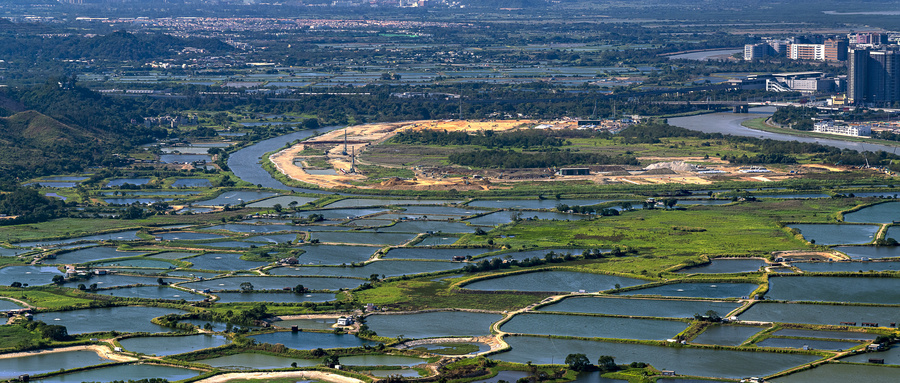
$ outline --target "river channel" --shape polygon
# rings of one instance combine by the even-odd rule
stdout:
[[[795,136],[779,133],[774,133],[751,129],[740,125],[745,121],[757,118],[770,116],[775,112],[775,107],[758,107],[750,109],[750,113],[745,114],[725,113],[714,113],[683,117],[669,118],[667,122],[671,125],[702,132],[711,133],[719,133],[727,135],[743,136],[770,139],[782,141],[795,141],[809,143],[817,143],[844,149],[850,149],[860,151],[884,151],[893,153],[896,147],[882,144],[852,142],[834,139],[829,139]]]

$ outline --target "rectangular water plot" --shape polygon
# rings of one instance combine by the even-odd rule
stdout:
[[[164,356],[180,354],[208,348],[223,346],[231,342],[223,336],[217,335],[200,334],[202,335],[197,335],[170,337],[139,337],[120,340],[119,342],[125,350],[149,355]]]
[[[473,290],[500,291],[536,291],[559,292],[570,292],[583,290],[587,292],[594,292],[612,289],[618,286],[623,287],[635,286],[646,282],[642,280],[630,278],[599,274],[561,271],[539,271],[481,280],[462,286],[465,288]]]
[[[446,236],[436,235],[431,235],[414,245],[418,247],[436,246],[451,245],[460,239],[457,237]]]
[[[172,187],[180,188],[181,187],[210,187],[212,186],[211,182],[207,179],[202,179],[180,178],[182,179],[177,179],[173,182]]]
[[[900,302],[900,279],[894,278],[848,277],[811,277],[794,276],[788,277],[769,278],[769,290],[766,294],[766,298],[775,300],[804,301],[853,302],[868,303],[895,304]]]
[[[327,205],[328,208],[366,207],[397,205],[434,205],[455,204],[461,201],[441,200],[416,200],[394,199],[355,199],[351,198],[338,201]]]
[[[310,367],[322,364],[320,360],[300,359],[262,354],[252,353],[242,353],[208,359],[194,361],[212,366],[225,369],[265,369],[290,368],[294,362],[299,367]]]
[[[837,247],[833,247],[834,250],[844,253],[853,260],[861,260],[900,257],[900,246],[839,246]]]
[[[415,221],[403,221],[390,226],[374,229],[372,231],[387,233],[424,233],[428,232],[433,233],[474,233],[478,226],[470,226],[463,222],[449,222],[433,221],[417,220]]]
[[[221,239],[226,237],[218,234],[205,233],[187,232],[170,232],[168,233],[156,234],[155,236],[160,239],[167,241],[190,240],[204,240]]]
[[[117,258],[132,257],[147,254],[146,252],[126,252],[118,251],[113,247],[93,247],[85,249],[77,250],[59,254],[53,259],[45,260],[45,263],[52,264],[75,264],[113,258]]]
[[[54,246],[64,244],[69,244],[78,242],[101,241],[130,241],[139,239],[136,230],[129,231],[126,231],[111,233],[87,236],[66,239],[58,240],[43,240],[19,243],[14,244],[15,246],[28,248],[42,246]]]
[[[683,318],[690,318],[697,314],[703,315],[711,310],[723,317],[741,305],[736,302],[696,301],[676,300],[643,299],[586,297],[572,297],[553,304],[541,307],[539,311],[548,311],[618,315]]]
[[[55,371],[62,369],[68,369],[113,362],[103,358],[93,351],[87,350],[79,350],[77,351],[72,351],[48,353],[10,358],[4,358],[0,359],[0,379],[12,379],[24,374],[33,375]]]
[[[270,235],[263,235],[255,236],[243,239],[242,241],[247,242],[251,242],[272,245],[272,244],[291,243],[297,240],[297,234],[274,234]]]
[[[839,341],[819,340],[801,339],[779,338],[769,338],[755,344],[760,347],[789,348],[812,350],[846,350],[860,345],[863,343],[857,342]]]
[[[91,264],[92,267],[97,268],[117,267],[138,268],[149,268],[162,269],[175,268],[175,265],[164,260],[145,258],[135,258],[131,259],[104,262]]]
[[[797,337],[814,338],[835,339],[858,340],[874,340],[878,335],[861,332],[839,331],[824,331],[816,330],[794,329],[782,329],[772,333],[772,336]]]
[[[278,293],[250,292],[245,293],[237,292],[219,292],[214,294],[219,298],[216,302],[221,303],[248,302],[296,303],[309,302],[326,302],[335,300],[335,294],[331,293],[311,293],[299,294],[291,292]]]
[[[805,272],[861,272],[884,271],[900,271],[900,261],[884,261],[880,262],[797,262],[792,265]]]
[[[66,287],[74,288],[80,284],[83,284],[87,286],[96,284],[98,288],[107,288],[132,285],[158,285],[158,279],[154,277],[116,274],[108,274],[104,275],[94,275],[85,280],[68,280],[62,285]],[[180,282],[184,280],[166,277],[161,279],[167,283]]]
[[[352,356],[344,356],[339,359],[341,365],[352,366],[400,366],[409,367],[421,364],[428,363],[424,359],[406,356],[388,355],[356,355]]]
[[[130,332],[167,332],[171,329],[151,323],[151,319],[173,313],[182,314],[186,312],[182,310],[152,307],[128,306],[119,307],[84,309],[60,312],[50,312],[35,314],[34,319],[50,324],[66,326],[69,334],[75,334],[107,331]]]
[[[425,338],[490,335],[490,326],[504,317],[498,314],[450,311],[433,312],[409,314],[372,315],[365,317],[365,323],[380,336],[395,337],[402,335],[406,338],[416,339]]]
[[[294,216],[299,217],[307,217],[312,214],[318,214],[323,216],[327,220],[345,220],[386,212],[389,210],[385,209],[381,209],[375,208],[367,209],[361,208],[363,209],[340,209],[314,210],[295,213]]]
[[[795,304],[768,302],[761,302],[753,305],[746,311],[739,315],[739,319],[751,321],[812,324],[839,325],[846,323],[854,325],[860,325],[864,322],[869,323],[888,324],[896,321],[900,314],[900,307],[884,307],[864,306],[801,304]]]
[[[129,178],[125,179],[114,179],[109,181],[106,185],[106,187],[115,187],[122,186],[126,184],[138,186],[147,184],[152,180],[149,178]]]
[[[651,340],[663,340],[671,338],[685,329],[688,324],[684,322],[648,319],[638,319],[611,317],[551,314],[518,314],[502,325],[501,330],[506,332],[526,334],[588,337]]]
[[[618,294],[626,296],[631,295],[652,295],[678,297],[721,298],[737,298],[747,296],[757,288],[757,285],[748,283],[677,283],[672,284],[630,291]]]
[[[336,265],[347,264],[368,261],[379,248],[366,246],[330,245],[312,245],[299,247],[305,251],[298,259],[300,264],[315,265]]]
[[[243,254],[235,253],[210,253],[183,260],[193,264],[190,268],[204,270],[248,270],[266,265],[270,262],[248,261],[240,259]]]
[[[9,266],[0,269],[0,285],[5,286],[9,286],[14,283],[17,282],[23,285],[36,286],[50,284],[54,276],[63,274],[57,267],[51,266]]]
[[[43,378],[38,382],[45,383],[69,383],[92,382],[109,382],[113,380],[121,380],[124,376],[128,379],[137,381],[145,379],[164,379],[168,381],[176,381],[191,378],[200,374],[201,372],[185,368],[147,364],[126,364],[96,369],[74,372],[69,374],[59,375],[47,378]]]
[[[677,271],[679,273],[683,273],[687,274],[694,273],[733,273],[756,272],[761,270],[759,269],[767,264],[764,260],[758,259],[714,259],[709,264],[685,268]]]
[[[504,338],[511,346],[513,350],[490,356],[494,359],[519,363],[531,362],[537,364],[562,363],[568,354],[577,353],[585,353],[590,361],[596,361],[600,355],[613,355],[617,364],[627,364],[633,362],[645,362],[660,370],[673,370],[677,374],[738,379],[753,376],[765,376],[821,358],[816,355],[737,351],[694,348],[681,348],[582,340],[517,336]]]
[[[729,325],[713,325],[708,327],[698,336],[690,342],[697,344],[705,344],[731,346],[735,346],[739,345],[754,335],[766,329],[762,327],[739,326]]]
[[[233,206],[270,197],[277,195],[276,193],[255,191],[230,191],[223,193],[217,197],[206,201],[195,202],[194,205],[199,206],[220,206],[229,205]]]
[[[360,279],[315,277],[227,277],[215,279],[185,283],[180,286],[195,289],[228,290],[241,290],[241,283],[249,283],[251,289],[260,290],[278,290],[286,288],[293,288],[298,285],[302,285],[306,288],[312,290],[326,290],[353,289],[366,281]]]
[[[206,298],[205,296],[168,287],[162,286],[141,286],[137,287],[132,287],[100,290],[93,293],[117,297],[134,298],[154,299],[175,300],[200,301]]]
[[[365,345],[374,345],[379,342],[368,341],[349,334],[320,333],[310,332],[299,332],[283,331],[273,333],[250,336],[249,338],[253,339],[260,343],[283,344],[288,348],[306,350],[320,348],[327,349],[361,347]]]
[[[318,232],[312,233],[310,240],[316,239],[321,242],[332,243],[367,244],[388,245],[401,245],[415,238],[418,234],[393,233],[354,232]]]
[[[274,225],[244,224],[223,224],[202,229],[205,230],[223,230],[238,233],[268,233],[290,231],[301,231],[294,226],[290,225],[272,224]]]
[[[828,363],[817,367],[781,377],[771,380],[774,383],[838,383],[855,382],[861,380],[867,382],[882,382],[887,383],[896,381],[898,372],[896,368],[880,366],[854,365],[848,364]]]
[[[388,277],[426,273],[458,269],[462,267],[462,263],[457,263],[433,261],[388,261],[375,261],[360,267],[346,266],[348,267],[324,266],[281,267],[268,270],[269,274],[278,275],[334,276],[364,278],[368,278],[373,275]]]
[[[543,209],[555,209],[557,205],[562,204],[573,206],[585,206],[594,205],[606,202],[610,202],[612,200],[582,199],[564,199],[560,200],[552,199],[534,199],[530,200],[481,200],[471,202],[466,206],[487,208],[506,209],[530,209],[534,210]]]
[[[890,202],[886,203],[882,203],[867,207],[850,213],[844,214],[844,222],[861,223],[878,223],[889,224],[900,219],[900,202]]]
[[[865,244],[871,242],[881,226],[873,225],[833,224],[792,224],[788,227],[799,229],[805,240],[821,245],[856,244]]]
[[[310,319],[294,319],[276,320],[269,322],[274,326],[284,329],[290,329],[294,326],[298,326],[298,329],[311,330],[331,330],[336,323],[336,318],[312,318]]]
[[[280,205],[285,208],[289,208],[295,206],[302,206],[310,202],[317,200],[317,198],[292,196],[278,196],[249,204],[248,207],[253,208],[272,208],[276,205]]]
[[[489,251],[493,251],[493,249],[431,249],[409,248],[394,248],[387,252],[382,258],[401,259],[420,259],[443,260],[454,260],[454,257],[475,257]]]

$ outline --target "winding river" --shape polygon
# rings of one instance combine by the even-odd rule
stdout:
[[[333,194],[333,192],[293,187],[286,185],[272,177],[260,164],[262,156],[266,153],[280,149],[286,144],[298,140],[304,140],[314,135],[341,128],[341,126],[336,126],[310,130],[299,131],[268,139],[239,150],[231,154],[228,160],[228,165],[237,178],[263,187],[287,191],[321,194]]]
[[[763,138],[784,141],[795,141],[809,143],[817,143],[844,149],[848,149],[860,151],[884,151],[893,153],[898,147],[882,144],[853,142],[844,140],[794,136],[780,133],[774,133],[752,129],[742,126],[741,123],[751,119],[770,116],[775,112],[775,107],[759,107],[750,109],[750,113],[745,114],[725,113],[719,113],[705,114],[685,117],[669,118],[668,123],[674,126],[709,133],[719,133],[729,135]]]

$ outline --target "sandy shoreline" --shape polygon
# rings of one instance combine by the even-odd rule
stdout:
[[[130,357],[115,353],[107,347],[99,345],[82,345],[80,346],[73,346],[50,349],[39,350],[18,352],[4,354],[0,354],[0,359],[4,359],[31,356],[64,352],[86,350],[94,351],[99,356],[112,361],[121,362],[125,362],[136,361],[136,358]]]
[[[297,378],[319,380],[337,383],[365,383],[361,380],[336,374],[318,371],[289,371],[287,372],[265,372],[243,373],[229,373],[215,376],[197,381],[196,383],[221,383],[233,380],[267,379],[286,378]]]

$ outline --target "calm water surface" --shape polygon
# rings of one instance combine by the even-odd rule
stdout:
[[[519,274],[484,280],[465,285],[465,288],[473,290],[502,291],[540,291],[559,292],[584,290],[590,292],[602,291],[614,288],[616,284],[625,287],[646,283],[645,281],[636,279],[598,274],[561,271],[540,271],[531,273]]]
[[[590,316],[546,314],[518,314],[500,327],[502,331],[527,334],[590,337],[631,339],[648,340],[663,340],[671,338],[682,331],[687,327],[687,323],[676,321]]]
[[[877,366],[872,366],[841,364],[826,364],[815,368],[771,380],[772,382],[779,383],[842,383],[859,381],[864,377],[864,381],[868,383],[892,383],[897,381],[898,372],[896,368]]]
[[[199,375],[200,371],[191,370],[185,368],[144,364],[131,364],[127,365],[121,365],[85,371],[74,372],[74,373],[37,380],[37,382],[48,383],[70,383],[93,382],[110,382],[118,380],[136,380],[157,378],[172,381],[181,380],[193,377]]]
[[[66,326],[69,334],[75,334],[105,331],[134,332],[167,332],[171,329],[151,323],[152,318],[174,313],[181,314],[187,312],[182,310],[165,308],[128,306],[120,307],[85,309],[60,312],[51,312],[35,314],[34,319],[50,324]]]
[[[702,333],[694,339],[691,343],[736,346],[742,343],[755,334],[765,329],[762,327],[736,326],[726,325],[714,325],[709,327]]]
[[[309,367],[321,364],[321,360],[316,360],[300,359],[253,353],[243,353],[196,361],[196,362],[211,365],[209,366],[224,368],[251,369],[263,369],[286,368],[290,367],[292,363],[297,363],[297,367]]]
[[[678,283],[619,293],[621,295],[653,295],[679,297],[723,298],[736,298],[747,296],[759,286],[748,283]]]
[[[736,302],[694,301],[647,299],[610,298],[582,297],[566,298],[560,302],[541,307],[539,311],[552,311],[601,314],[684,318],[691,317],[695,314],[703,314],[710,310],[716,311],[722,317],[741,305]]]
[[[172,337],[141,337],[124,339],[119,342],[125,350],[151,355],[165,356],[185,353],[202,349],[216,347],[228,344],[231,342],[223,336],[219,335],[213,335],[204,334],[200,335],[196,335]]]
[[[61,369],[68,369],[113,362],[112,361],[99,357],[95,352],[87,350],[79,350],[46,354],[26,356],[15,358],[0,359],[0,379],[4,379],[15,378],[22,374],[28,374],[32,375],[54,371]]]
[[[285,331],[273,333],[251,336],[251,338],[261,343],[266,343],[275,344],[280,343],[290,348],[306,350],[320,348],[326,349],[335,348],[341,348],[360,347],[367,344],[374,345],[378,343],[359,338],[354,335],[344,334],[301,332],[296,332]]]
[[[863,244],[871,242],[880,227],[873,225],[822,224],[792,224],[788,227],[799,229],[805,240],[821,245],[852,244]]]
[[[769,278],[769,290],[766,294],[767,298],[775,300],[792,300],[815,301],[877,303],[892,304],[900,303],[900,279],[894,278],[847,277],[787,277]]]
[[[766,261],[759,259],[717,259],[712,261],[709,264],[700,266],[686,268],[678,271],[678,273],[731,273],[754,272],[759,271],[760,267],[766,265]]]
[[[661,370],[673,370],[678,374],[730,378],[739,378],[751,376],[764,376],[818,359],[818,356],[798,354],[780,354],[764,352],[749,352],[688,348],[680,348],[594,341],[517,336],[504,338],[511,346],[513,350],[490,356],[494,359],[520,363],[531,361],[536,364],[563,363],[567,354],[584,353],[591,360],[595,362],[600,355],[614,355],[618,364],[627,364],[633,362],[646,362]]]
[[[877,307],[834,305],[793,304],[768,302],[756,303],[738,317],[742,320],[791,323],[838,325],[842,322],[854,322],[858,324],[862,322],[886,324],[897,321],[900,316],[900,307]]]
[[[490,327],[492,323],[502,319],[502,315],[496,314],[465,312],[430,312],[428,313],[389,315],[372,315],[365,318],[366,324],[380,336],[393,337],[401,335],[407,338],[425,338],[459,336],[478,336],[490,334]]]

